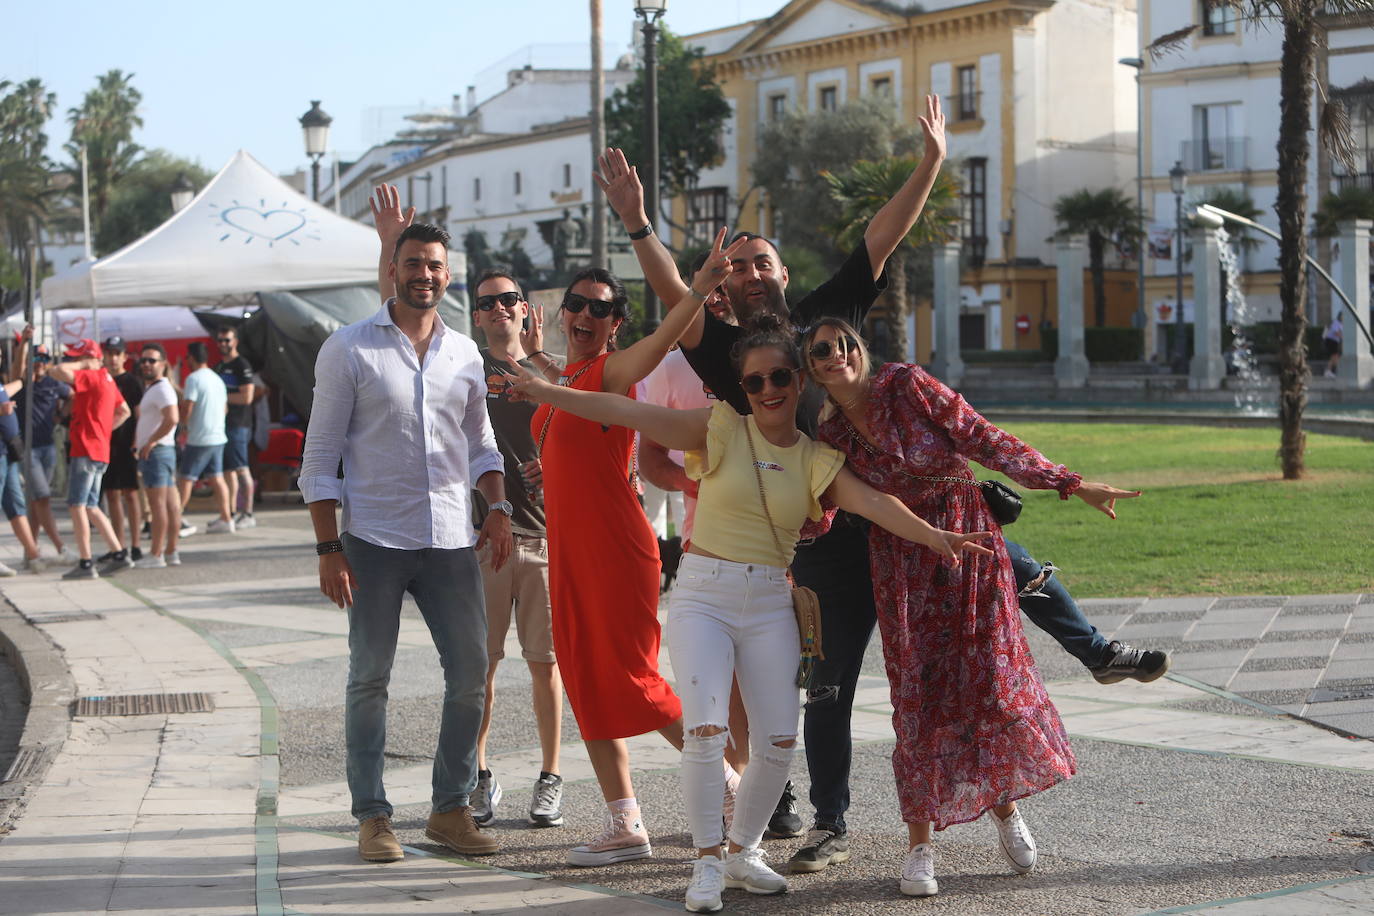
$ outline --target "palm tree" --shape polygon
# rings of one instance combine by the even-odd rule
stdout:
[[[133,131],[144,124],[137,111],[142,95],[131,83],[132,75],[115,69],[99,77],[96,88],[87,93],[81,106],[68,111],[68,120],[72,126],[71,141],[64,147],[75,163],[79,162],[83,146],[86,152],[94,222],[96,226],[108,207],[114,185],[127,173],[142,150],[132,140]],[[79,181],[80,165],[73,165],[73,169]]]
[[[1325,41],[1325,28],[1318,19],[1369,12],[1371,0],[1213,0],[1235,8],[1244,22],[1281,24],[1283,32],[1279,79],[1280,83],[1276,211],[1280,235],[1279,254],[1281,314],[1279,344],[1280,371],[1279,417],[1281,432],[1279,452],[1284,479],[1300,479],[1304,472],[1305,435],[1302,424],[1310,375],[1305,344],[1307,267],[1304,256],[1307,248],[1307,178],[1311,147],[1307,134],[1311,128],[1314,91],[1323,100],[1318,121],[1320,138],[1331,153],[1357,172],[1348,114],[1342,104],[1329,102],[1317,76],[1316,59]],[[1199,27],[1195,24],[1157,38],[1147,49],[1154,58],[1184,46]]]
[[[920,162],[916,157],[892,156],[881,159],[858,161],[841,173],[820,172],[829,185],[830,195],[841,207],[841,217],[830,228],[840,246],[846,249],[856,246],[875,214],[902,188]],[[907,262],[914,249],[931,244],[953,240],[959,238],[959,184],[946,170],[938,175],[919,219],[889,258],[889,275],[895,311],[892,320],[894,330],[893,339],[898,359],[905,360],[909,351],[905,317],[911,312],[908,299]]]
[[[1355,187],[1352,186],[1337,192],[1329,193],[1322,201],[1320,207],[1314,215],[1314,234],[1320,237],[1331,237],[1337,235],[1340,222],[1356,219],[1374,220],[1374,190]]]
[[[1064,238],[1087,234],[1089,250],[1089,265],[1092,284],[1095,326],[1102,327],[1106,323],[1105,249],[1108,242],[1118,245],[1124,242],[1134,242],[1139,245],[1142,235],[1139,228],[1141,217],[1137,206],[1118,189],[1109,188],[1100,190],[1083,189],[1060,197],[1054,207],[1056,221],[1061,227],[1055,237]]]
[[[18,267],[21,276],[27,276],[30,268],[28,249],[30,241],[40,238],[39,227],[47,218],[49,205],[54,193],[50,176],[50,165],[45,154],[47,139],[44,129],[56,104],[56,95],[47,91],[39,79],[31,79],[19,85],[0,80],[0,145],[0,237]]]

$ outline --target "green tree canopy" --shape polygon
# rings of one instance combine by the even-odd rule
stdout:
[[[714,67],[706,63],[701,48],[688,48],[680,38],[666,29],[661,29],[658,42],[658,98],[660,187],[669,194],[680,194],[695,188],[700,171],[717,163],[725,157],[721,130],[732,111],[716,80]],[[647,157],[644,139],[644,76],[642,67],[628,86],[615,92],[606,102],[605,111],[608,144],[623,149],[630,163],[644,163]]]
[[[55,192],[50,176],[51,166],[45,151],[47,140],[45,129],[56,105],[56,95],[46,90],[39,79],[31,79],[17,85],[7,80],[0,81],[0,241],[6,256],[0,274],[0,291],[22,288],[29,271],[28,243],[38,238],[39,227],[47,218]]]
[[[1327,194],[1323,199],[1319,208],[1314,215],[1314,234],[1320,237],[1331,237],[1338,234],[1340,223],[1355,219],[1374,220],[1374,190],[1352,186],[1343,190]]]
[[[844,205],[834,197],[823,173],[843,174],[860,161],[917,155],[922,146],[920,126],[903,124],[893,103],[884,97],[870,97],[852,102],[834,111],[794,111],[765,126],[753,166],[754,183],[766,192],[774,214],[776,234],[785,241],[789,250],[799,245],[822,254],[833,269],[845,255],[836,249],[833,228],[844,222]]]
[[[132,168],[141,150],[133,141],[133,131],[144,124],[137,112],[142,95],[131,83],[133,75],[115,69],[98,77],[96,88],[88,91],[80,106],[69,109],[68,120],[72,127],[71,137],[65,148],[72,160],[70,167],[79,183],[81,171],[80,163],[83,147],[86,152],[93,221],[97,231],[111,201],[115,186]]]
[[[1092,280],[1095,324],[1100,328],[1106,323],[1105,249],[1106,243],[1139,242],[1142,235],[1140,228],[1141,213],[1134,203],[1116,187],[1097,190],[1084,189],[1059,197],[1054,206],[1055,218],[1060,227],[1055,236],[1061,238],[1086,234],[1089,245],[1089,267]]]
[[[95,249],[98,257],[109,254],[150,232],[172,215],[171,188],[179,176],[184,175],[198,190],[207,184],[213,174],[197,164],[160,149],[153,149],[133,163],[112,190],[107,210],[95,233]]]

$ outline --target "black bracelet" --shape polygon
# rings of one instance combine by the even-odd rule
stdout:
[[[318,556],[323,556],[327,554],[343,552],[344,546],[341,540],[335,540],[320,542],[316,544],[316,551]]]
[[[642,228],[634,232],[630,232],[628,236],[630,240],[641,240],[650,236],[654,232],[652,224],[648,223]]]
[[[527,354],[527,358],[531,358],[542,355],[546,358],[550,358],[546,352],[541,349],[530,352],[531,353]]]

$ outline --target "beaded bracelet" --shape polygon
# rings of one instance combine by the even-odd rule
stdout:
[[[318,556],[323,556],[327,554],[343,552],[344,548],[342,541],[337,540],[326,541],[317,543],[316,550]]]

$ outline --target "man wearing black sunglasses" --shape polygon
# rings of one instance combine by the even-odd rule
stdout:
[[[862,527],[838,521],[827,534],[797,549],[792,569],[797,584],[815,589],[821,601],[826,658],[817,664],[804,709],[805,743],[816,826],[792,861],[793,870],[813,871],[850,857],[844,815],[849,805],[848,781],[852,755],[850,716],[862,660],[876,622],[866,534]],[[735,252],[725,290],[736,315],[743,324],[763,310],[785,315],[800,330],[824,315],[843,318],[857,329],[886,285],[885,264],[920,216],[946,154],[944,118],[938,97],[928,95],[920,121],[924,134],[924,155],[908,180],[872,219],[861,240],[835,275],[788,310],[784,297],[789,275],[777,248],[768,239],[746,233],[747,242]],[[647,217],[639,178],[620,150],[606,150],[595,178],[627,229],[646,277],[663,302],[677,302],[687,290]],[[679,341],[690,364],[709,388],[743,415],[751,410],[730,359],[731,348],[744,332],[703,313]],[[822,394],[808,385],[798,412],[798,426],[814,437]],[[774,822],[790,824],[797,818],[787,795],[782,796]]]

